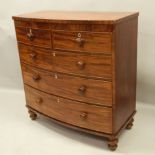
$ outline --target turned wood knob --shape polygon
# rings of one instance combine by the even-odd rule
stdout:
[[[36,99],[36,103],[38,104],[41,104],[43,101],[44,100],[40,97]]]
[[[80,47],[83,47],[85,41],[83,41],[85,40],[80,37],[79,37],[77,38],[76,39],[77,44],[78,43]]]
[[[80,115],[80,118],[83,120],[87,119],[87,113],[86,112],[82,112]]]
[[[85,65],[86,64],[82,61],[78,61],[77,64],[77,65],[80,69],[84,69]]]
[[[31,41],[33,41],[34,37],[34,33],[33,35],[32,30],[31,28],[27,34],[27,38]]]
[[[36,53],[32,53],[28,55],[33,59],[35,59],[37,55]]]
[[[85,93],[87,88],[85,87],[87,86],[83,85],[78,89],[79,93],[84,94]]]
[[[36,81],[40,80],[40,78],[39,74],[34,74],[32,78],[33,78],[34,81]]]

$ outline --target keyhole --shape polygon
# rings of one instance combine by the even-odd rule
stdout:
[[[58,78],[57,74],[54,75],[55,79],[59,79]]]
[[[32,34],[32,29],[31,30],[30,28],[29,33]]]
[[[54,58],[56,55],[54,52],[53,54]]]
[[[81,38],[81,33],[78,33],[78,37]]]
[[[57,103],[61,102],[60,101],[59,97],[57,100]]]

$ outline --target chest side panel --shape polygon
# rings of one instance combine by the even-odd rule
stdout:
[[[118,132],[118,131],[122,126],[129,118],[135,111],[136,105],[136,78],[137,58],[137,31],[138,21],[137,17],[136,17],[129,20],[116,25],[115,36],[115,49],[114,68],[114,77],[115,77],[114,81],[114,85],[115,85],[114,89],[115,94],[114,99],[115,104],[114,109],[113,124],[114,122],[114,132]]]

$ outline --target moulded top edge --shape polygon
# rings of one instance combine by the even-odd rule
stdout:
[[[38,12],[34,12],[32,13],[22,14],[17,16],[13,16],[13,19],[16,20],[30,20],[37,21],[35,20],[42,22],[49,22],[64,23],[73,22],[85,23],[89,22],[98,23],[114,24],[130,18],[136,16],[140,15],[139,14],[138,12],[80,12],[62,11],[42,11]]]

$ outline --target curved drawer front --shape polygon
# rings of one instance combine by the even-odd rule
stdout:
[[[29,85],[35,88],[43,91],[49,93],[61,96],[67,98],[80,101],[97,104],[100,105],[104,105],[111,106],[112,104],[112,86],[111,82],[107,82],[100,80],[96,80],[83,78],[66,75],[64,74],[49,72],[38,69],[22,64],[22,67],[24,82]]]
[[[31,65],[44,69],[51,71],[55,71],[65,73],[80,75],[84,76],[110,78],[111,78],[112,74],[111,63],[111,56],[107,55],[100,55],[95,54],[91,55],[85,54],[66,52],[60,52],[52,51],[41,48],[35,48],[21,44],[19,44],[19,52],[21,60]]]
[[[111,44],[112,37],[111,39],[111,33],[104,33],[86,32],[82,32],[62,31],[54,31],[52,32],[53,38],[53,47],[54,49],[65,50],[77,51],[90,52],[98,52],[111,53],[112,49]]]
[[[18,42],[21,42],[26,44],[38,46],[40,47],[51,48],[51,38],[50,31],[48,30],[35,29],[27,28],[20,27],[16,27],[16,33]]]
[[[112,131],[112,125],[111,127],[112,121],[112,109],[110,108],[103,107],[92,105],[90,105],[83,103],[62,98],[44,93],[25,85],[26,97],[27,104],[31,107],[40,112],[53,118],[69,124],[88,129],[106,133],[111,133]]]

